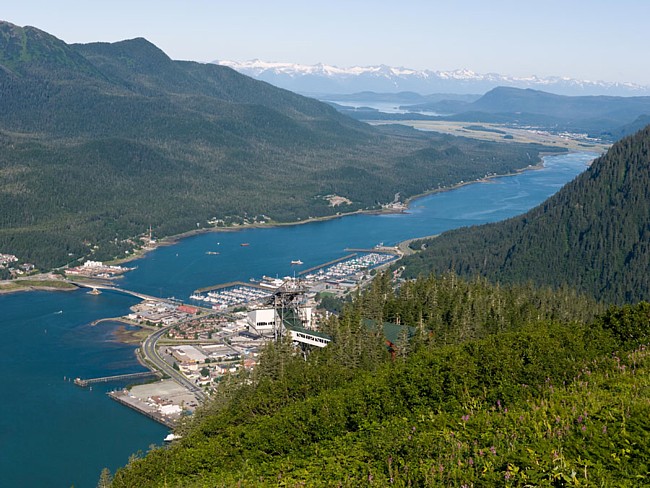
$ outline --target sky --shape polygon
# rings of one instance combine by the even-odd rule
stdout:
[[[628,82],[650,86],[650,67],[647,51],[650,40],[650,0],[390,0],[227,0],[93,0],[19,0],[0,0],[0,19],[22,26],[31,25],[52,34],[68,43],[111,42],[143,36],[175,59],[209,62],[216,60],[244,61],[254,59],[305,64],[323,63],[342,67],[384,64],[419,69],[444,70],[469,69],[478,73],[497,73],[514,76],[561,76],[593,81]]]

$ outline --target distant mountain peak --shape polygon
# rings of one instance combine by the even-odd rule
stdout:
[[[93,50],[98,53],[109,54],[112,56],[118,56],[124,59],[128,59],[138,65],[152,66],[161,63],[170,63],[173,61],[162,50],[146,39],[141,37],[111,43],[105,42],[98,42],[86,44],[72,44],[79,49]]]
[[[27,71],[37,70],[60,74],[64,71],[69,73],[92,72],[93,68],[87,61],[63,41],[46,32],[31,26],[21,27],[6,21],[0,21],[0,63],[4,68],[5,72],[10,71],[23,74]]]
[[[506,86],[518,88],[529,88],[567,95],[650,95],[650,87],[629,83],[619,83],[600,81],[579,80],[561,76],[541,77],[534,75],[517,77],[493,73],[478,73],[468,68],[447,71],[421,70],[405,67],[392,67],[384,64],[371,66],[354,66],[345,68],[319,63],[314,65],[280,62],[271,62],[255,59],[243,62],[219,60],[214,63],[228,66],[246,75],[269,82],[277,86],[305,93],[354,93],[363,91],[390,92],[411,91],[422,94],[439,93],[484,93],[498,86]]]

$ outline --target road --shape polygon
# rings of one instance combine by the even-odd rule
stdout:
[[[202,389],[186,378],[183,374],[176,370],[162,359],[157,350],[157,341],[174,325],[162,328],[149,336],[144,340],[141,347],[141,351],[144,359],[151,363],[157,369],[168,375],[175,381],[182,386],[186,388],[196,396],[200,401],[205,401],[208,397]]]

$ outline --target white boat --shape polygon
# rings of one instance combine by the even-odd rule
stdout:
[[[292,260],[291,263],[291,265],[301,265],[304,263],[300,260]]]

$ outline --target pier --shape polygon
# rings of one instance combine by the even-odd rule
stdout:
[[[97,383],[104,382],[123,380],[137,379],[149,377],[161,377],[160,373],[156,372],[148,371],[143,372],[133,373],[87,379],[77,378],[73,381],[77,386],[84,387]]]
[[[172,420],[167,418],[156,411],[132,399],[127,395],[120,391],[107,392],[107,395],[119,403],[145,416],[170,428],[174,428],[176,423]]]

